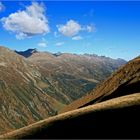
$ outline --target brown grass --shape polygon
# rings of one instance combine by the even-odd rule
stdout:
[[[138,82],[140,82],[140,57],[138,57],[130,61],[125,65],[121,67],[108,78],[94,89],[95,90],[90,91],[87,95],[73,102],[65,107],[61,110],[60,109],[59,113],[62,113],[76,109],[86,105],[91,102],[97,103],[102,101],[106,97],[111,95],[112,96],[117,97],[134,93],[139,92],[140,92],[140,88]],[[135,84],[133,83],[137,83],[137,86],[135,86],[133,85],[133,89],[132,93],[128,91],[126,92],[120,91],[117,93],[116,91],[121,87],[124,85],[124,86],[128,85],[128,88],[130,85],[131,84]],[[122,91],[124,87],[123,86]],[[127,89],[129,90],[129,88]],[[109,99],[111,99],[110,97]],[[115,95],[112,95],[113,94]]]
[[[135,94],[124,96],[113,99],[96,104],[81,108],[82,109],[77,109],[73,111],[71,111],[46,119],[33,124],[14,131],[0,136],[0,139],[4,139],[13,138],[11,139],[26,137],[30,136],[32,134],[37,133],[35,132],[39,131],[44,128],[49,128],[49,126],[54,125],[58,122],[61,121],[61,122],[65,120],[80,116],[91,112],[95,112],[96,115],[96,112],[101,111],[108,110],[119,109],[127,107],[136,105],[140,105],[140,93],[135,93]]]

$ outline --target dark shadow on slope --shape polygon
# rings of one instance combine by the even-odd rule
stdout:
[[[86,104],[83,104],[85,105],[78,107],[80,108],[85,107],[89,105],[93,105],[94,103],[104,101],[118,97],[125,96],[126,95],[130,95],[131,94],[140,92],[140,81],[130,84],[129,83],[131,80],[127,82],[118,87],[115,91],[116,92],[112,92],[110,95],[106,96],[103,95],[97,98]]]
[[[140,92],[140,81],[130,84],[128,83],[126,83],[122,85],[114,92],[110,95],[103,98],[102,101],[108,100],[114,98],[122,96],[131,94]]]
[[[140,111],[140,106],[136,105],[138,106],[133,106],[120,109],[116,109],[104,110],[96,112],[89,113],[84,115],[73,118],[71,118],[64,120],[60,121],[60,120],[53,123],[53,125],[46,127],[42,128],[36,132],[32,133],[30,136],[22,137],[25,138],[40,138],[38,139],[45,138],[49,138],[49,139],[53,138],[57,139],[70,138],[81,138],[79,139],[86,138],[124,138],[128,139],[133,138],[140,138],[139,130],[140,129],[136,128],[140,126],[140,120],[139,122],[140,115],[138,111]]]

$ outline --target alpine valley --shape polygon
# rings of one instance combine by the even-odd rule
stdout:
[[[98,56],[94,54],[85,54],[81,55],[65,53],[59,53],[39,52],[35,49],[29,49],[23,52],[13,51],[5,47],[0,47],[0,117],[0,134],[1,134],[23,127],[43,119],[56,115],[61,110],[74,101],[81,98],[85,96],[97,86],[100,83],[104,81],[108,77],[119,67],[125,64],[127,62],[122,59],[113,59],[108,57],[102,56]]]

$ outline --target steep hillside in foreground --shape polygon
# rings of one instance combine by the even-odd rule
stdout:
[[[140,138],[139,132],[140,120],[139,122],[140,115],[138,111],[140,110],[140,93],[137,93],[129,95],[120,97],[106,101],[93,105],[92,105],[75,110],[52,117],[45,120],[40,121],[36,123],[20,129],[0,136],[1,139],[8,139],[8,138],[12,139],[16,139],[27,138],[25,139],[34,138],[32,139],[41,138],[56,138],[54,139],[61,138],[81,138],[79,139],[88,138],[114,138],[112,139],[119,138],[123,138],[127,139],[134,138]]]
[[[134,93],[139,92],[140,92],[140,57],[137,57],[129,62],[125,65],[120,68],[114,73],[106,80],[103,82],[93,90],[90,92],[85,96],[70,104],[60,111],[60,113],[72,110],[85,106],[92,104],[93,104],[106,100],[117,97]]]
[[[41,79],[43,79],[38,67],[30,62],[26,60],[21,56],[18,55],[12,51],[6,48],[2,47],[0,47],[0,134],[3,133],[16,129],[17,129],[35,122],[53,115],[55,115],[56,111],[63,105],[59,102],[51,97],[46,93],[42,90],[42,86],[47,87],[48,85]]]
[[[43,89],[46,92],[51,96],[57,100],[62,100],[62,98],[60,99],[60,94],[64,94],[69,100],[63,100],[65,104],[66,103],[70,103],[75,100],[80,98],[85,95],[94,88],[95,88],[95,86],[106,78],[115,70],[120,66],[126,63],[126,61],[119,59],[115,60],[107,57],[103,57],[95,55],[80,55],[64,53],[54,54],[49,53],[45,52],[36,52],[27,59],[34,63],[40,67],[40,70],[47,79],[51,84],[51,86]],[[55,92],[57,94],[51,94]]]

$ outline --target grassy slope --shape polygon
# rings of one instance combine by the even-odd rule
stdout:
[[[86,107],[58,115],[38,122],[28,126],[0,136],[0,138],[54,138],[90,138],[117,138],[115,137],[124,138],[131,138],[138,137],[139,133],[136,127],[140,125],[139,121],[138,108],[140,108],[140,93],[136,93],[134,94],[120,97],[99,103],[95,105],[91,105]],[[120,136],[122,135],[123,137]]]
[[[0,133],[3,133],[11,131],[15,129],[17,129],[30,124],[37,121],[55,114],[57,110],[58,110],[64,105],[59,102],[48,95],[40,88],[46,86],[46,84],[42,81],[42,77],[40,72],[38,71],[38,67],[35,65],[29,62],[21,56],[18,55],[12,51],[6,48],[2,47],[0,47]]]
[[[121,65],[125,63],[125,61],[121,62],[118,60],[113,59],[105,57],[96,56],[82,55],[69,54],[65,53],[58,56],[57,57],[52,54],[48,53],[38,52],[39,53],[35,53],[27,59],[41,67],[40,68],[40,70],[42,74],[46,77],[48,78],[44,79],[49,82],[51,86],[47,86],[49,87],[42,89],[46,92],[52,97],[64,103],[68,104],[80,98],[86,94],[94,88],[100,82],[106,78],[116,69]]]
[[[61,113],[79,108],[83,106],[100,102],[106,100],[124,95],[126,95],[131,94],[136,92],[140,92],[140,57],[138,57],[133,60],[132,60],[125,65],[121,67],[108,78],[94,89],[95,90],[90,91],[87,95],[73,102],[69,105],[63,108],[59,113]]]

